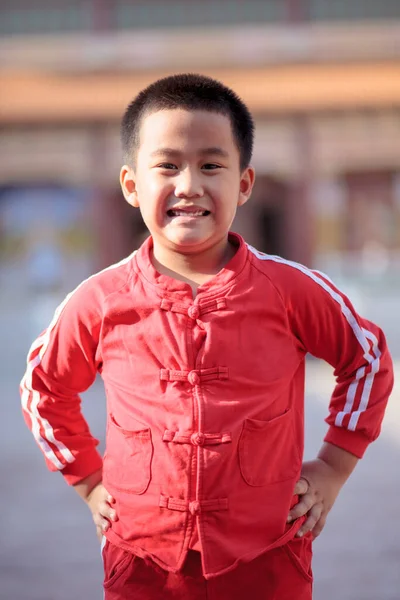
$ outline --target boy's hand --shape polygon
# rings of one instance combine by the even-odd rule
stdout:
[[[96,526],[97,536],[101,542],[103,534],[110,526],[112,522],[117,520],[116,510],[111,507],[115,500],[108,492],[102,483],[102,470],[100,469],[74,485],[74,489],[78,494],[87,504],[91,511],[94,522]]]
[[[311,530],[314,538],[320,534],[325,525],[326,519],[342,487],[355,466],[358,460],[355,456],[326,442],[321,450],[317,459],[303,463],[301,476],[294,489],[294,493],[300,496],[299,502],[289,511],[288,523],[306,514],[307,518],[296,535],[300,537]]]
[[[116,511],[112,508],[112,504],[115,502],[113,497],[108,492],[102,483],[100,483],[95,486],[86,499],[86,501],[92,514],[93,520],[96,526],[97,536],[100,542],[104,532],[108,530],[112,522],[117,520]]]
[[[300,537],[309,531],[312,531],[313,537],[317,537],[321,532],[325,524],[326,518],[344,482],[338,476],[331,467],[318,458],[316,460],[303,463],[302,474],[294,489],[294,493],[300,496],[298,504],[293,507],[290,512],[288,518],[288,522],[292,521],[302,516],[307,514],[308,517],[296,535]]]

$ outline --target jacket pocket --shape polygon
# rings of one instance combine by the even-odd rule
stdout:
[[[239,461],[242,477],[248,485],[258,487],[291,479],[297,474],[300,467],[300,455],[294,435],[291,409],[288,409],[285,413],[269,421],[264,421],[253,419],[245,419],[239,441]]]
[[[107,435],[107,449],[105,457],[105,462],[106,480],[112,485],[114,489],[133,494],[143,494],[148,488],[151,478],[151,467],[153,452],[153,447],[150,428],[132,431],[124,429],[117,424],[113,416],[110,414]]]

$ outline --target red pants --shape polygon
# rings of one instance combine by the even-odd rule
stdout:
[[[283,546],[267,552],[249,563],[243,563],[230,572],[207,581],[202,575],[200,553],[190,550],[182,571],[175,574],[163,570],[151,561],[139,558],[111,544],[107,540],[103,552],[105,577],[104,582],[105,600],[312,600],[311,547],[312,543],[310,533],[303,538],[296,538]]]

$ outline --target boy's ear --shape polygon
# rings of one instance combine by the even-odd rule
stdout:
[[[243,172],[241,176],[239,194],[238,202],[238,206],[244,205],[250,197],[253,187],[255,179],[255,170],[252,166],[248,166]]]
[[[120,183],[122,191],[126,201],[132,206],[137,208],[139,207],[138,198],[136,187],[135,174],[133,168],[127,165],[123,165],[120,172]]]

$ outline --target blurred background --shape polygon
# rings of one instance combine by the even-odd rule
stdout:
[[[253,112],[256,122],[255,165],[258,177],[252,200],[239,211],[234,228],[260,250],[283,256],[324,271],[349,295],[361,313],[384,327],[399,372],[400,335],[400,0],[157,0],[11,0],[0,0],[0,331],[1,338],[0,387],[3,404],[0,436],[2,496],[0,556],[0,597],[9,600],[62,600],[73,597],[90,600],[101,597],[101,565],[88,511],[57,475],[49,474],[22,421],[17,390],[29,344],[49,320],[55,307],[83,278],[132,252],[147,235],[139,214],[125,203],[117,183],[122,157],[119,141],[119,123],[125,106],[147,83],[170,73],[188,71],[205,73],[233,87]],[[315,600],[400,600],[400,530],[398,517],[400,438],[400,388],[395,387],[382,434],[341,494],[322,537],[315,543]],[[307,382],[307,454],[313,456],[326,429],[323,422],[333,381],[330,368],[311,360]],[[99,382],[84,397],[84,412],[102,444],[104,436],[104,395]]]

